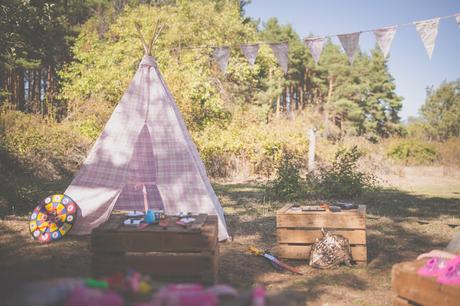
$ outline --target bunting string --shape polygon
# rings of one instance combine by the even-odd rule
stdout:
[[[422,41],[430,61],[432,56],[438,31],[440,21],[454,17],[457,24],[460,29],[460,13],[444,16],[385,27],[363,30],[356,32],[321,36],[305,37],[304,42],[309,49],[315,63],[319,63],[320,57],[328,38],[337,37],[341,44],[349,60],[352,65],[359,48],[359,38],[362,33],[372,32],[382,53],[385,58],[388,56],[393,40],[398,29],[402,27],[410,26],[414,26]],[[271,42],[263,41],[237,45],[228,45],[218,46],[212,45],[190,46],[170,48],[173,51],[204,49],[209,49],[213,50],[212,55],[222,72],[226,72],[230,55],[230,49],[239,48],[247,60],[249,65],[253,66],[256,60],[260,45],[264,44],[269,46],[273,52],[281,68],[285,74],[288,72],[288,53],[289,49],[288,42],[284,41],[280,42]]]
[[[316,64],[318,63],[322,50],[322,46],[318,49],[318,39],[325,40],[329,38],[336,37],[338,38],[351,64],[352,64],[359,45],[359,35],[363,33],[372,32],[374,33],[377,43],[381,51],[385,58],[387,57],[397,29],[408,26],[414,26],[419,34],[426,50],[428,56],[430,60],[433,52],[438,31],[439,21],[445,19],[455,17],[457,23],[460,28],[460,13],[423,20],[380,28],[364,30],[358,32],[342,34],[308,37],[304,38],[304,42],[308,46]]]

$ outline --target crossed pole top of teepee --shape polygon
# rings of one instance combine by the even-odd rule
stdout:
[[[141,30],[141,25],[139,22],[135,22],[135,26],[142,43],[144,50],[144,55],[148,56],[152,56],[152,49],[162,32],[165,26],[166,25],[160,21],[162,20],[158,19],[155,24],[155,27],[151,38],[148,44],[147,43]]]

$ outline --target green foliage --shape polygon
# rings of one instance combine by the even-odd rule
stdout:
[[[328,97],[325,103],[325,109],[333,119],[334,124],[339,127],[342,134],[365,136],[369,139],[377,140],[400,132],[399,119],[398,113],[402,106],[402,98],[396,95],[394,80],[388,71],[387,62],[378,50],[374,49],[370,55],[359,53],[351,67],[346,57],[337,46],[328,43],[323,53],[319,70],[322,76],[323,83],[322,88],[324,98],[327,92]]]
[[[25,114],[17,111],[8,111],[0,110],[0,150],[6,153],[17,161],[21,165],[27,167],[34,174],[51,178],[69,174],[74,171],[84,156],[90,143],[69,127],[65,125],[52,122],[45,122],[38,116],[29,114]]]
[[[376,179],[373,174],[360,170],[358,163],[362,154],[355,145],[350,149],[341,148],[337,151],[333,160],[330,164],[320,167],[317,171],[307,173],[303,176],[301,171],[303,163],[290,154],[286,154],[277,166],[277,176],[268,186],[267,190],[270,197],[288,201],[305,199],[306,198],[338,198],[345,199],[358,197],[366,190],[374,189],[376,185]]]
[[[252,110],[237,111],[234,120],[226,128],[211,126],[193,134],[193,136],[207,169],[208,174],[214,177],[227,177],[236,172],[241,171],[235,163],[245,163],[249,168],[246,174],[269,177],[276,171],[276,167],[286,151],[299,158],[307,157],[308,141],[303,132],[307,123],[305,117],[289,121],[284,119],[272,121],[268,125],[264,118],[258,117],[259,107],[253,107]]]
[[[131,79],[143,52],[134,24],[139,21],[146,37],[151,37],[155,20],[161,20],[168,25],[157,42],[153,52],[159,67],[180,108],[188,127],[192,130],[199,130],[212,123],[218,122],[224,124],[228,121],[232,105],[252,100],[253,89],[258,87],[261,71],[261,65],[267,65],[267,52],[261,52],[255,66],[251,69],[238,49],[232,52],[227,75],[223,75],[214,64],[211,56],[212,48],[189,49],[190,46],[211,45],[236,45],[242,41],[256,41],[256,31],[254,25],[243,23],[240,15],[239,6],[232,2],[221,3],[218,11],[214,3],[203,1],[179,1],[177,5],[156,7],[142,5],[134,8],[128,7],[111,23],[102,37],[97,32],[96,20],[90,20],[83,28],[73,49],[76,60],[61,72],[63,83],[62,97],[70,101],[73,109],[78,109],[79,101],[91,98],[95,101],[110,101],[113,105],[117,103]]]
[[[289,153],[285,153],[277,166],[277,176],[270,184],[268,190],[269,196],[289,201],[293,201],[305,198],[307,185],[305,179],[301,176],[302,161],[295,156]]]
[[[386,151],[386,156],[396,161],[401,162],[407,165],[417,165],[430,164],[438,159],[438,155],[436,151],[434,146],[425,142],[421,140],[413,139],[403,139],[395,141],[389,145]]]
[[[427,136],[439,140],[445,140],[451,137],[460,137],[460,80],[448,83],[443,83],[438,89],[429,88],[427,91],[427,98],[424,105],[421,107],[420,112],[425,122]]]
[[[319,170],[318,178],[319,182],[319,193],[324,196],[330,198],[354,198],[359,196],[367,189],[373,188],[376,182],[376,178],[373,174],[365,172],[359,169],[358,161],[364,155],[355,145],[350,149],[343,148],[338,150],[333,161],[330,165]]]

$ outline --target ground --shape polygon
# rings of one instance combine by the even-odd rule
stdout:
[[[367,205],[368,266],[364,268],[352,268],[344,267],[326,271],[309,268],[307,262],[295,261],[288,262],[300,268],[305,274],[301,276],[276,271],[262,258],[247,254],[247,247],[253,245],[262,248],[273,248],[276,244],[275,211],[287,203],[266,201],[262,184],[253,182],[237,183],[215,183],[215,188],[227,214],[227,223],[234,240],[221,244],[220,281],[245,290],[255,284],[265,285],[272,300],[281,305],[391,305],[391,268],[394,263],[414,259],[418,254],[437,248],[443,248],[455,232],[460,230],[460,207],[460,180],[455,174],[427,169],[407,169],[395,175],[386,177],[383,189],[366,194],[355,202]],[[70,237],[48,245],[41,245],[30,240],[26,218],[10,217],[0,221],[0,293],[2,297],[14,287],[24,282],[60,276],[90,275],[89,237]]]

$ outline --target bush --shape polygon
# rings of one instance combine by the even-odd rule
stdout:
[[[362,194],[366,189],[373,188],[376,183],[376,179],[374,175],[360,170],[358,166],[358,161],[364,155],[355,145],[350,149],[340,149],[336,152],[334,160],[331,165],[320,169],[318,174],[319,186],[319,193],[323,196],[329,198],[353,198]]]
[[[277,175],[273,182],[269,186],[267,190],[270,197],[282,199],[290,201],[296,200],[307,197],[307,192],[306,188],[307,186],[305,178],[302,177],[300,172],[301,166],[301,161],[291,154],[287,153],[286,152],[277,167]]]
[[[247,174],[269,178],[277,171],[285,153],[288,152],[297,159],[302,160],[306,158],[308,150],[308,141],[303,124],[302,118],[291,120],[286,119],[274,120],[269,124],[259,121],[242,120],[248,118],[241,114],[236,114],[238,120],[234,120],[228,127],[222,128],[211,126],[197,133],[193,133],[193,138],[196,143],[209,175],[215,178],[231,177],[239,174],[241,166],[249,170]]]
[[[386,151],[386,156],[391,159],[395,161],[404,163],[406,165],[423,165],[432,163],[438,159],[438,154],[433,145],[414,139],[409,139],[405,140],[398,140],[394,143],[391,143]]]
[[[40,116],[13,111],[0,110],[0,150],[4,152],[17,161],[19,165],[28,169],[33,175],[49,178],[67,176],[75,170],[85,155],[89,145],[89,141],[81,136],[68,125],[47,121]]]
[[[288,201],[309,198],[354,198],[360,196],[365,190],[374,188],[376,185],[376,179],[374,175],[360,170],[358,164],[359,159],[364,155],[355,146],[350,149],[339,149],[336,153],[333,162],[329,165],[319,168],[317,172],[310,172],[303,176],[301,174],[301,163],[294,157],[286,153],[277,169],[277,177],[268,185],[267,192],[269,197]]]

